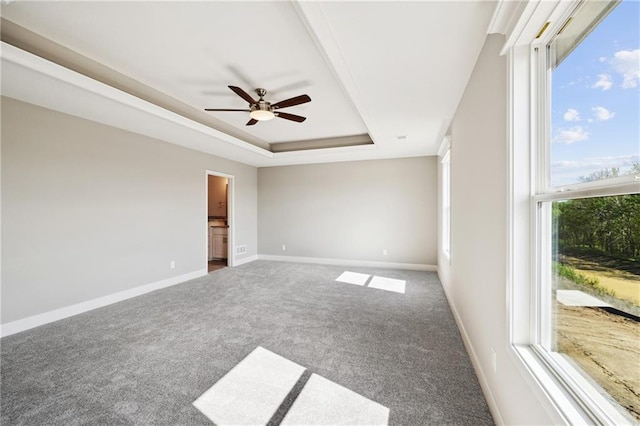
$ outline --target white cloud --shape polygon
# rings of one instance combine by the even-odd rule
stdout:
[[[599,106],[595,107],[593,107],[592,110],[594,113],[595,119],[598,121],[606,121],[614,117],[615,113],[610,111],[603,107]]]
[[[573,161],[558,161],[552,163],[552,183],[554,186],[574,183],[579,182],[579,177],[586,176],[604,169],[610,169],[614,167],[620,168],[621,175],[631,168],[634,162],[640,162],[640,154],[635,153],[633,154],[619,156],[597,157],[585,158]]]
[[[595,84],[590,87],[593,88],[602,88],[603,91],[611,88],[613,84],[611,80],[611,76],[608,74],[598,74],[598,80]]]
[[[584,80],[589,78],[589,76],[580,76],[574,80],[570,81],[566,87],[569,86],[573,86],[579,84],[581,84]]]
[[[607,58],[603,56],[601,58],[600,56],[598,60],[600,60],[598,61],[602,63],[606,61]]]
[[[605,168],[618,167],[622,169],[631,167],[634,162],[640,162],[640,154],[636,153],[632,154],[617,156],[591,157],[568,161],[570,160],[552,162],[552,170],[569,169],[586,169],[595,168],[599,170]]]
[[[570,144],[587,139],[589,135],[581,126],[577,126],[567,129],[559,129],[553,142],[564,144]]]
[[[634,88],[638,87],[640,76],[640,49],[634,50],[622,50],[615,53],[611,63],[616,72],[622,75],[623,81],[620,87],[627,88]]]
[[[565,121],[581,121],[580,114],[577,110],[570,108],[564,113],[564,117],[563,115]]]

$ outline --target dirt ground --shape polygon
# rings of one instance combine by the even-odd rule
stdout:
[[[576,363],[638,421],[640,420],[640,322],[607,312],[599,308],[565,306],[558,302],[557,307],[557,351],[569,356]]]
[[[589,259],[566,256],[562,256],[562,262],[572,267],[577,271],[589,277],[597,278],[601,286],[614,291],[617,298],[629,301],[635,305],[640,307],[640,275],[626,270],[612,268]],[[629,269],[630,265],[625,265]]]

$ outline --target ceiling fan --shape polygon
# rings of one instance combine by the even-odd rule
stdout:
[[[285,108],[310,102],[311,98],[306,94],[287,99],[273,104],[263,99],[267,92],[264,88],[259,88],[255,89],[256,94],[260,97],[258,101],[255,100],[241,88],[234,86],[227,86],[236,94],[249,103],[250,109],[216,109],[206,108],[205,111],[226,111],[249,112],[251,118],[246,124],[247,126],[254,125],[259,121],[265,121],[270,120],[276,117],[298,122],[306,121],[306,117],[279,111],[279,109]]]

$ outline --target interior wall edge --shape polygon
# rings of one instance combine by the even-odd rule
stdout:
[[[66,318],[96,309],[148,293],[157,290],[186,282],[190,280],[207,275],[207,269],[201,269],[195,271],[118,292],[109,295],[86,301],[13,321],[0,325],[0,337],[4,337]]]
[[[235,198],[235,243],[246,247],[245,253],[235,255],[235,261],[257,255],[257,168],[230,160],[178,146],[145,136],[2,96],[2,259],[2,316],[0,324],[6,324],[89,301],[207,267],[207,208],[205,172],[214,170],[234,176]]]
[[[444,287],[460,323],[459,328],[471,344],[470,356],[476,366],[481,384],[489,388],[503,420],[506,424],[557,424],[555,417],[549,415],[548,404],[540,400],[538,386],[529,380],[513,359],[509,331],[510,317],[507,311],[507,259],[510,248],[507,242],[507,199],[508,195],[507,174],[507,134],[508,122],[506,101],[508,89],[506,57],[500,56],[500,50],[504,44],[504,36],[494,34],[487,37],[486,41],[453,120],[450,163],[450,250],[451,256],[450,263],[441,255],[441,273]]]
[[[258,260],[258,256],[260,255],[254,255],[240,259],[236,259],[233,266],[234,267],[253,262],[254,261]]]
[[[384,268],[423,271],[432,272],[437,272],[437,265],[407,263],[387,262],[359,260],[328,258],[291,256],[285,256],[262,254],[258,254],[257,259],[283,262],[306,263],[332,265],[369,267]]]
[[[463,343],[468,354],[475,372],[491,413],[497,425],[505,425],[505,423],[498,405],[495,399],[481,365],[480,360],[477,355],[470,338],[464,326],[464,324],[450,296],[448,287],[443,285],[443,289],[445,296],[461,335]]]
[[[437,158],[433,156],[418,157],[262,168],[258,168],[258,253],[264,255],[338,259],[348,259],[407,264],[432,265],[436,264],[437,204]]]

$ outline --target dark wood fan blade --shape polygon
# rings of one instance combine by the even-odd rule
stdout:
[[[242,89],[238,87],[229,85],[228,87],[235,93],[246,101],[251,105],[258,103],[248,94]]]
[[[246,123],[246,126],[256,125],[255,124],[259,121],[252,118]]]
[[[277,112],[276,115],[277,117],[282,118],[289,120],[298,122],[302,122],[306,120],[306,117],[301,116],[293,114],[291,114],[283,112]]]
[[[311,99],[307,94],[303,95],[281,101],[272,105],[273,108],[285,108],[301,104],[306,103],[311,101]]]
[[[205,111],[226,111],[245,112],[250,112],[250,110],[248,109],[214,109],[206,108]]]

